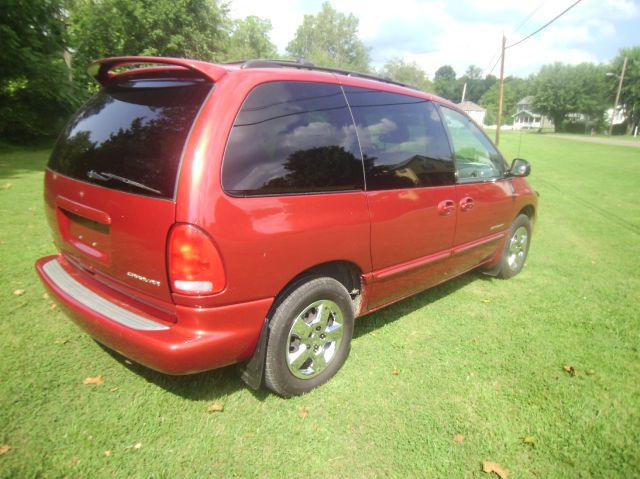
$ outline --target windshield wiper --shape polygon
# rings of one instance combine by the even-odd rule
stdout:
[[[106,172],[98,172],[94,170],[90,170],[87,174],[87,177],[97,180],[102,181],[116,180],[126,184],[158,194],[161,194],[161,191],[157,190],[143,184],[130,179]]]

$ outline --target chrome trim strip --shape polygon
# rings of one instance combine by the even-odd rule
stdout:
[[[100,296],[81,284],[65,271],[57,260],[53,259],[44,265],[42,269],[56,286],[61,289],[64,293],[72,297],[84,306],[109,319],[127,327],[138,330],[149,331],[169,330],[169,327],[160,323],[150,320],[117,305]]]

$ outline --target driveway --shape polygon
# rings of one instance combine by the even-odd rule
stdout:
[[[595,143],[611,145],[622,146],[628,146],[633,147],[640,148],[640,140],[631,140],[611,138],[597,137],[578,135],[552,134],[551,137],[556,138]]]

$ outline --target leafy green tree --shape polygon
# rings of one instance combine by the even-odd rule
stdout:
[[[434,73],[434,88],[436,94],[453,102],[459,102],[461,98],[462,86],[457,83],[455,70],[449,65],[443,65]]]
[[[271,41],[269,37],[269,31],[273,28],[269,19],[262,19],[256,16],[249,16],[242,20],[237,20],[233,22],[232,31],[230,38],[230,46],[226,56],[230,60],[252,59],[265,58],[273,58],[277,57],[277,51],[275,46]]]
[[[504,84],[503,109],[502,124],[513,124],[513,116],[516,112],[517,107],[517,103],[525,97],[533,93],[533,88],[532,81],[515,77],[506,77]],[[497,116],[499,92],[499,84],[496,78],[492,85],[482,96],[479,100],[479,104],[483,106],[487,111],[485,118],[485,124],[490,125],[495,124]]]
[[[424,91],[433,91],[433,83],[428,79],[427,74],[416,62],[406,62],[400,58],[394,58],[385,63],[385,64],[380,71],[380,75],[384,76],[396,81],[417,87]]]
[[[478,103],[485,92],[499,80],[495,76],[489,75],[483,79],[482,76],[482,71],[478,66],[470,65],[464,75],[457,80],[457,88],[464,90],[464,84],[467,84],[465,96],[465,99],[473,102]]]
[[[616,57],[607,68],[607,72],[611,72],[617,75],[621,75],[624,58],[627,57],[627,64],[619,104],[623,105],[630,124],[633,127],[640,125],[640,45],[629,48],[621,49]],[[618,85],[618,81],[614,81],[608,77],[609,99],[609,103],[612,107],[615,100]]]
[[[578,65],[568,65],[560,63],[543,66],[535,79],[535,97],[534,104],[539,112],[551,117],[556,131],[560,131],[564,120],[569,113],[582,114],[593,120],[600,121],[607,107],[606,103],[607,95],[605,79],[606,72],[602,66],[585,63]]]
[[[364,72],[370,71],[370,61],[369,50],[358,37],[357,32],[359,20],[352,14],[346,15],[335,10],[329,3],[325,1],[322,5],[322,9],[317,15],[305,15],[303,22],[298,28],[293,39],[288,44],[287,51],[293,58],[306,60],[318,65]]]
[[[74,91],[64,59],[65,45],[65,26],[63,22],[63,4],[58,0],[2,0],[2,16],[0,22],[0,59],[0,137],[13,142],[26,142],[38,137],[53,135],[60,127],[60,120],[70,113],[76,105],[74,98]]]
[[[228,29],[229,25],[227,5],[215,0],[71,0],[69,22],[70,37],[75,50],[73,57],[74,74],[88,85],[89,80],[85,73],[87,65],[95,59],[110,56],[135,55],[173,56],[212,61],[218,61],[223,58],[228,48]]]

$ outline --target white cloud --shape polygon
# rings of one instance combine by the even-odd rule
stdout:
[[[334,8],[344,13],[353,13],[359,20],[359,37],[370,47],[374,66],[379,67],[394,56],[416,62],[432,76],[441,65],[449,64],[461,75],[472,64],[489,71],[494,65],[504,31],[508,44],[516,42],[543,25],[572,4],[576,0],[465,0],[457,2],[438,0],[396,0],[392,2],[373,0],[352,0],[343,3],[333,2]],[[544,64],[556,61],[572,63],[605,61],[613,57],[618,48],[639,43],[628,30],[624,37],[620,25],[637,23],[640,16],[640,3],[636,0],[583,0],[549,27],[507,52],[506,74],[525,76],[536,71]],[[252,14],[271,19],[273,26],[271,39],[283,54],[287,44],[293,37],[297,28],[302,22],[305,13],[316,14],[320,8],[321,1],[279,0],[260,2],[248,0],[233,0],[230,13],[238,18]],[[637,28],[627,27],[635,32]]]

